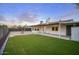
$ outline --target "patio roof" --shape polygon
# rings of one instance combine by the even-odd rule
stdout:
[[[76,22],[61,22],[61,24],[69,25],[73,25],[78,24],[79,26],[79,21],[74,21]]]
[[[35,26],[42,26],[53,25],[58,25],[59,23],[65,25],[73,25],[78,24],[79,26],[79,21],[75,21],[69,22],[64,22],[58,21],[60,22],[53,22],[40,24],[34,25],[32,25],[32,27]]]

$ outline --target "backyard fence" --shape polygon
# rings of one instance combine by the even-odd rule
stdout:
[[[7,27],[3,26],[4,27],[0,27],[0,50],[3,45],[9,33],[9,31]]]

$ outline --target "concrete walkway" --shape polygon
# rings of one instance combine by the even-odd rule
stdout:
[[[19,35],[27,35],[32,34],[32,32],[26,31],[23,33],[20,31],[12,31],[14,32],[10,32],[9,37],[13,37]]]
[[[61,36],[60,37],[57,35],[50,34],[44,33],[33,33],[36,34],[42,35],[46,36],[53,37],[61,39],[70,40],[70,38],[69,37]]]
[[[59,36],[51,34],[44,33],[34,32],[30,32],[26,31],[23,33],[20,31],[15,32],[17,31],[13,32],[12,31],[9,35],[9,37],[11,37],[19,35],[26,35],[33,34],[37,34],[46,36],[59,38],[60,37]],[[70,40],[70,38],[68,37],[61,36],[60,38],[63,39]]]

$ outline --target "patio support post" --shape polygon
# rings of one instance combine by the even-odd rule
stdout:
[[[59,20],[59,39],[61,36],[61,22]]]
[[[43,28],[43,34],[44,32],[44,26]]]

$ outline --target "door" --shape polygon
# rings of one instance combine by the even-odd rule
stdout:
[[[67,26],[66,27],[66,34],[67,36],[71,36],[71,26],[69,25]]]

